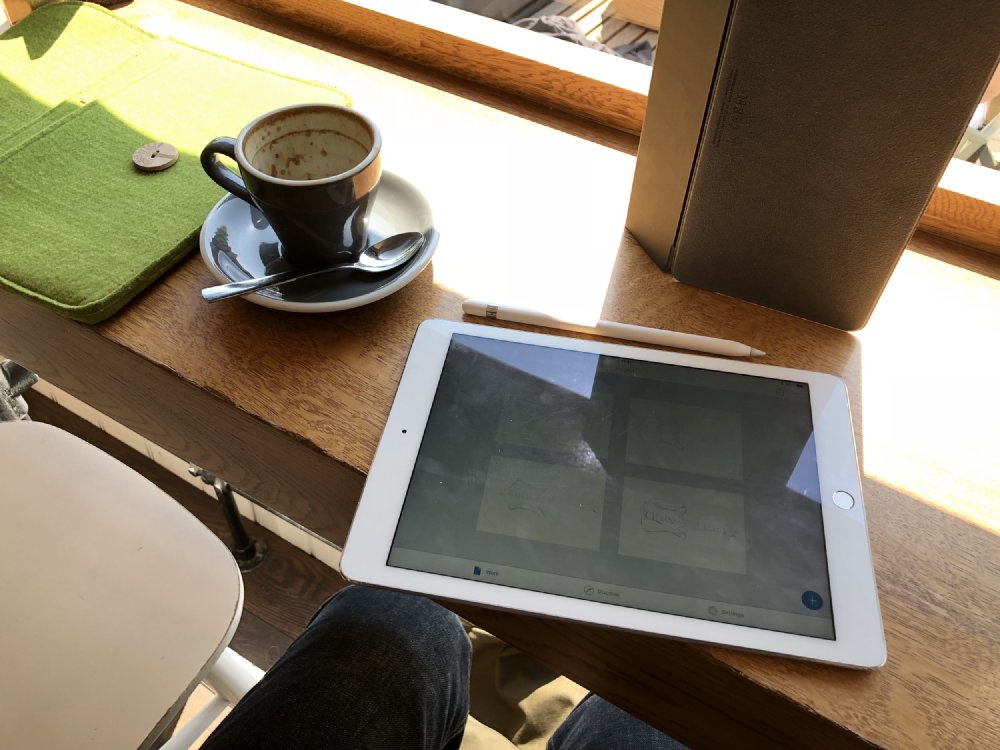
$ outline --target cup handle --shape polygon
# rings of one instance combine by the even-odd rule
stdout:
[[[235,160],[236,141],[229,137],[221,137],[215,139],[205,146],[200,157],[201,165],[210,178],[226,190],[250,204],[254,205],[252,198],[243,181],[240,177],[221,164],[216,154],[222,154]]]

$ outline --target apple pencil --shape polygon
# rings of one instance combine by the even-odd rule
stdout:
[[[464,314],[499,320],[603,336],[624,340],[671,347],[733,357],[764,356],[764,352],[739,342],[609,321],[599,320],[593,325],[584,325],[555,318],[536,311],[497,305],[474,300],[466,300],[462,306]]]

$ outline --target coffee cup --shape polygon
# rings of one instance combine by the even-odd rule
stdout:
[[[372,120],[353,110],[335,105],[313,103],[289,106],[263,114],[246,125],[236,138],[218,137],[203,149],[200,160],[206,173],[223,188],[262,211],[280,241],[282,257],[294,267],[313,268],[356,260],[365,249],[368,219],[381,175],[381,135]],[[232,158],[239,167],[239,176],[221,164],[218,153]]]

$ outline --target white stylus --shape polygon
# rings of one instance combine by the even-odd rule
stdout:
[[[585,325],[563,320],[535,311],[492,304],[475,300],[466,300],[462,306],[464,314],[499,320],[591,334],[631,341],[734,357],[763,356],[764,352],[739,342],[697,335],[601,320],[592,325]]]

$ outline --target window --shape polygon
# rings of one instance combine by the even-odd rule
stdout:
[[[650,78],[649,66],[571,44],[430,0],[251,0],[240,0],[242,4],[310,26],[355,43],[515,94],[634,134],[640,133]],[[494,0],[483,0],[485,6]]]
[[[519,3],[523,9],[531,0],[309,0],[239,0],[243,4],[297,22],[374,49],[541,103],[637,135],[641,129],[650,77],[650,67],[520,29],[452,6],[489,8],[495,14]],[[953,159],[921,222],[921,228],[984,249],[1000,252],[1000,171],[989,170]],[[646,18],[654,18],[662,0],[614,0],[617,6],[645,7]],[[568,0],[533,4],[545,7],[563,5],[582,8],[588,3]]]

